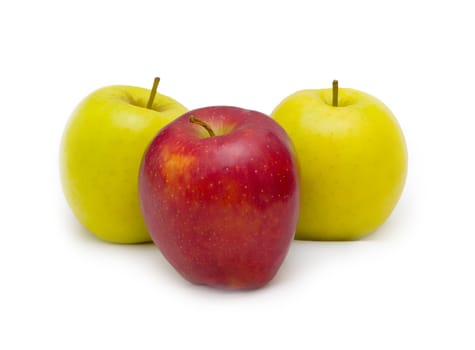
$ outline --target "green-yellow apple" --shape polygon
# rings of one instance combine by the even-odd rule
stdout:
[[[403,133],[393,114],[381,101],[363,92],[345,88],[339,89],[335,80],[333,89],[303,90],[290,95],[279,104],[272,113],[272,117],[287,131],[294,143],[300,168],[302,193],[301,198],[301,206],[296,238],[307,240],[354,240],[375,231],[388,217],[397,203],[404,187],[407,169],[407,152]]]
[[[78,220],[90,231],[103,240],[118,243],[137,243],[150,241],[150,237],[144,223],[140,210],[137,186],[139,169],[142,156],[147,146],[162,127],[187,111],[181,104],[169,97],[156,93],[158,79],[156,79],[152,91],[143,88],[128,86],[111,86],[102,88],[90,94],[75,109],[65,129],[60,148],[60,167],[62,184],[66,199]]]
[[[297,167],[291,142],[284,130],[268,116],[258,112],[227,106],[201,108],[188,112],[162,129],[145,152],[139,178],[140,203],[146,223],[154,242],[179,273],[191,282],[229,289],[248,289],[261,287],[272,279],[282,264],[294,236],[298,217],[299,193]]]

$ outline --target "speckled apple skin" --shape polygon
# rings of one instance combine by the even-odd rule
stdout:
[[[145,153],[142,161],[139,179],[140,204],[146,225],[154,242],[170,263],[183,277],[194,283],[229,289],[251,289],[263,286],[275,276],[285,257],[295,233],[299,209],[299,187],[297,167],[291,142],[284,130],[266,114],[234,107],[217,106],[198,109],[187,113],[165,127],[154,139]],[[209,124],[217,135],[211,138],[204,127],[188,122],[192,115]]]

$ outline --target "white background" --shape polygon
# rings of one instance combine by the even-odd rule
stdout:
[[[469,1],[233,1],[42,1],[3,1],[0,6],[0,161],[2,165],[0,187],[0,349],[442,349],[475,349],[475,240],[474,135],[474,13]],[[123,84],[150,87],[155,75],[161,76],[160,92],[172,96],[191,109],[208,105],[231,104],[268,113],[286,96],[299,89],[328,87],[337,77],[342,87],[356,88],[377,96],[392,109],[404,130],[410,155],[406,188],[392,216],[378,232],[364,240],[344,243],[294,242],[278,276],[265,288],[250,292],[226,292],[188,284],[168,264],[153,245],[124,246],[102,243],[83,229],[74,218],[63,197],[58,176],[59,140],[70,113],[81,99],[102,85]]]

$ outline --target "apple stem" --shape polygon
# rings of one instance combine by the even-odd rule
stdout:
[[[146,108],[149,109],[152,107],[157,90],[160,79],[159,77],[155,77],[153,84],[152,90],[151,90],[149,98],[147,104]]]
[[[332,89],[333,94],[332,103],[333,106],[336,107],[338,106],[338,80],[333,80]]]
[[[189,118],[189,122],[197,124],[205,128],[211,137],[215,136],[215,134],[214,132],[208,124],[200,119],[194,116],[192,116]]]

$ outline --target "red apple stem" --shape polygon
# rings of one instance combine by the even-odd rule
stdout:
[[[333,96],[332,101],[332,105],[335,107],[339,106],[338,105],[338,80],[333,80],[332,89]]]
[[[194,123],[199,125],[206,129],[209,134],[210,137],[216,136],[214,132],[208,124],[200,119],[194,116],[189,117],[189,121],[190,123]]]
[[[153,84],[152,90],[151,90],[147,104],[146,108],[149,109],[152,107],[157,90],[160,80],[160,78],[159,77],[155,77]]]

